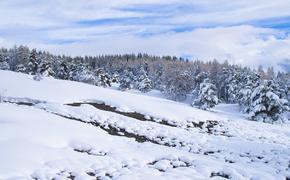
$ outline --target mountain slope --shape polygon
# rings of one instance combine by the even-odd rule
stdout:
[[[274,125],[257,122],[247,121],[244,117],[233,112],[234,105],[219,106],[212,112],[201,111],[181,103],[170,101],[165,99],[107,89],[75,82],[58,80],[47,78],[41,81],[34,81],[31,76],[7,71],[0,71],[0,91],[2,95],[0,106],[0,160],[0,179],[14,178],[33,179],[108,179],[112,178],[121,179],[189,179],[225,178],[232,179],[284,179],[290,176],[289,162],[290,156],[290,124]],[[224,111],[229,108],[231,112]]]

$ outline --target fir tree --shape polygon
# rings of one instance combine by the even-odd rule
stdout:
[[[120,78],[118,74],[119,73],[114,73],[111,77],[112,84],[113,83],[119,83],[120,82]]]
[[[138,90],[139,90],[144,93],[149,92],[152,88],[152,82],[149,78],[148,76],[144,76],[142,80],[141,79],[141,83],[140,81],[138,85]]]
[[[210,83],[209,79],[205,79],[200,85],[199,93],[198,98],[194,101],[192,105],[194,106],[198,106],[201,109],[206,110],[213,107],[218,104],[218,98],[216,94],[216,86],[215,88],[214,84]]]
[[[145,68],[142,66],[139,71],[137,77],[135,81],[135,85],[136,89],[137,89],[142,92],[144,93],[149,92],[152,88],[152,81],[149,79],[148,74]]]
[[[76,63],[72,63],[70,68],[71,70],[69,74],[69,79],[75,81],[82,82],[86,83],[93,84],[95,85],[97,81],[95,74],[89,69],[87,64],[79,62],[74,62]]]
[[[164,73],[164,67],[160,64],[158,64],[156,68],[156,71],[155,71],[153,80],[152,85],[155,89],[162,91],[164,90],[162,78]]]
[[[46,62],[42,62],[39,67],[38,70],[38,72],[40,75],[45,77],[54,76],[55,73],[53,71],[51,67],[51,63]]]
[[[10,68],[8,61],[8,58],[4,56],[2,57],[0,57],[0,70],[9,70]]]
[[[65,79],[63,80],[69,79],[69,70],[68,66],[66,62],[62,62],[58,68],[57,71],[57,77],[61,79]]]
[[[133,71],[127,70],[125,70],[120,80],[120,83],[119,88],[122,90],[130,90],[133,86],[134,80],[134,76],[132,72]]]
[[[110,87],[112,82],[110,75],[103,70],[103,69],[100,68],[95,71],[95,76],[96,74],[97,80],[96,85],[99,86],[106,87]]]
[[[282,99],[277,95],[278,90],[277,89],[277,85],[271,80],[264,80],[264,82],[255,89],[251,96],[251,103],[252,101],[250,112],[250,116],[252,120],[265,122],[270,123],[281,121],[283,121],[283,117],[282,114],[286,111],[288,110],[287,101],[288,100]]]
[[[245,81],[243,85],[241,84],[242,87],[241,88],[239,92],[238,99],[239,104],[241,107],[243,112],[245,113],[249,113],[251,105],[251,96],[254,90],[259,84],[260,80],[260,76],[257,74],[250,74],[246,76]]]
[[[29,61],[27,65],[27,68],[26,69],[28,74],[35,75],[37,72],[39,67],[38,67],[39,65],[36,59],[36,50],[32,50],[32,52],[31,52],[29,57]]]
[[[168,81],[165,88],[165,92],[168,96],[174,100],[181,101],[185,100],[187,96],[187,94],[191,93],[193,90],[193,79],[191,75],[186,71],[182,73],[174,72],[180,75],[173,75]]]
[[[27,71],[26,67],[22,64],[18,64],[16,67],[16,72],[24,73],[28,72]]]

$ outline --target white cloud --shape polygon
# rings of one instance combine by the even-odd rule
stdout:
[[[79,42],[68,44],[55,45],[55,44],[28,43],[31,47],[39,47],[53,52],[59,54],[65,53],[71,55],[86,55],[109,54],[116,53],[120,54],[136,52],[146,52],[150,54],[161,55],[167,55],[167,54],[180,56],[187,55],[191,55],[195,58],[203,60],[211,60],[215,58],[221,61],[228,59],[230,62],[249,66],[256,67],[260,64],[267,66],[272,65],[278,67],[277,64],[290,56],[290,37],[282,39],[276,38],[276,36],[280,36],[281,32],[276,30],[261,28],[257,28],[250,26],[238,26],[234,27],[226,27],[202,29],[197,29],[191,32],[175,33],[169,33],[152,36],[145,38],[131,35],[117,36],[118,35],[92,38],[89,42]]]
[[[60,54],[77,55],[92,55],[112,53],[119,53],[144,52],[159,55],[169,54],[178,56],[189,55],[199,59],[210,60],[215,58],[222,61],[227,59],[231,62],[252,66],[262,65],[274,65],[290,56],[290,36],[278,38],[285,33],[284,30],[263,28],[258,26],[240,25],[246,22],[270,18],[290,16],[290,0],[262,0],[252,1],[248,0],[242,1],[220,0],[213,1],[209,0],[198,0],[194,1],[180,0],[141,0],[137,1],[129,0],[92,0],[88,1],[72,0],[1,0],[0,5],[0,43],[4,46],[11,46],[15,44],[26,44],[30,46],[47,50]],[[115,24],[81,25],[75,22],[80,21],[85,21],[99,19],[133,17],[159,16],[161,18],[151,18],[144,23],[140,22],[123,24],[119,23]],[[123,11],[127,7],[133,8],[140,7],[141,11]],[[181,27],[188,31],[176,33],[172,29]],[[150,36],[141,36],[145,33],[154,34]],[[177,7],[183,7],[180,9],[173,9]]]

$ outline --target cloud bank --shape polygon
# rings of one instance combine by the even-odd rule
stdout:
[[[78,55],[118,54],[142,52],[157,55],[174,55],[188,57],[193,59],[208,60],[216,59],[220,61],[228,60],[230,62],[255,67],[259,65],[281,67],[278,65],[290,59],[290,19],[290,0],[277,0],[273,2],[269,0],[246,1],[215,0],[217,1],[201,0],[190,1],[180,0],[141,0],[137,1],[129,0],[89,0],[85,1],[77,0],[72,1],[66,0],[1,0],[0,5],[0,42],[1,46],[11,47],[15,44],[22,44],[50,51],[57,54]]]

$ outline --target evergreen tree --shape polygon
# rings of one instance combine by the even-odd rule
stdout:
[[[218,104],[218,98],[216,92],[216,88],[214,84],[210,83],[209,79],[206,79],[200,84],[200,88],[198,98],[194,101],[192,105],[194,106],[198,106],[201,109],[206,110],[213,107]]]
[[[26,67],[22,64],[18,64],[16,67],[16,72],[24,73],[28,72],[27,71]]]
[[[144,76],[140,82],[138,84],[138,90],[139,90],[144,93],[149,92],[152,88],[152,82],[149,78],[148,76]]]
[[[245,79],[245,84],[241,84],[242,87],[241,88],[239,92],[238,98],[239,104],[241,107],[243,112],[245,113],[249,113],[251,105],[251,96],[254,90],[259,84],[260,80],[260,76],[257,74],[248,74]]]
[[[69,74],[69,79],[75,81],[87,83],[96,85],[97,79],[95,75],[89,68],[87,64],[79,62],[75,62],[73,63],[72,63],[70,68],[71,70]]]
[[[283,117],[282,114],[286,111],[288,110],[287,101],[288,100],[282,99],[277,95],[278,90],[277,85],[271,80],[264,80],[264,82],[257,87],[254,91],[251,96],[251,103],[250,116],[252,120],[266,122],[271,123],[279,121],[283,121]]]
[[[39,64],[36,59],[36,50],[32,50],[29,57],[29,64],[28,62],[27,67],[26,69],[28,74],[35,75],[37,73]]]
[[[154,74],[152,85],[155,89],[162,91],[164,90],[164,88],[163,84],[164,84],[162,79],[164,72],[164,67],[160,64],[158,64],[156,68],[156,70]]]
[[[206,79],[207,79],[208,75],[206,72],[199,72],[196,76],[194,80],[194,90],[192,91],[192,95],[195,100],[197,97],[198,97],[200,88],[200,84]]]
[[[186,71],[182,73],[175,72],[176,74],[180,74],[178,75],[173,75],[168,81],[166,85],[165,92],[168,96],[174,100],[181,101],[185,100],[187,96],[187,94],[191,93],[193,90],[193,79],[187,71]]]
[[[110,87],[112,82],[110,75],[103,70],[104,69],[98,68],[95,72],[95,74],[97,78],[97,80],[96,85],[99,86],[106,87]]]
[[[114,73],[111,77],[112,84],[113,83],[119,83],[120,82],[120,78],[118,74],[119,73]]]
[[[42,76],[47,77],[54,76],[55,73],[54,72],[51,67],[51,63],[47,62],[42,62],[39,67],[38,69],[38,73]]]
[[[8,61],[8,58],[3,55],[4,56],[0,57],[0,70],[9,70],[10,68]]]
[[[152,81],[149,79],[148,74],[146,68],[145,69],[142,65],[140,69],[141,70],[139,70],[134,84],[135,88],[144,93],[149,92],[152,88]]]
[[[67,79],[69,79],[69,68],[66,62],[61,62],[60,66],[57,68],[57,73],[56,73],[58,78],[66,80]]]
[[[120,82],[119,88],[122,90],[129,90],[133,87],[134,81],[134,76],[132,72],[133,71],[127,70],[125,70],[121,77]]]

